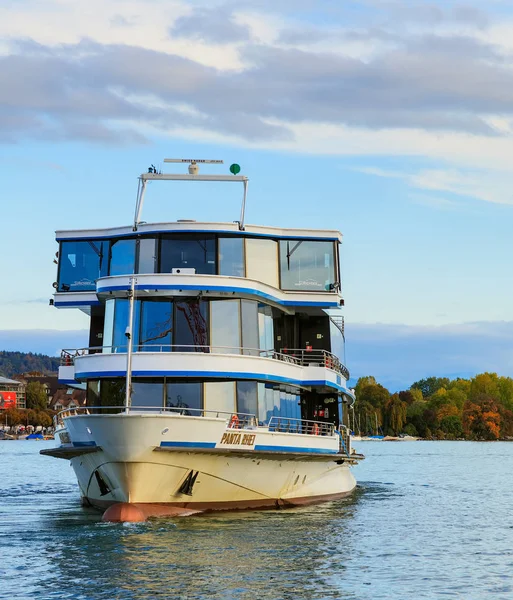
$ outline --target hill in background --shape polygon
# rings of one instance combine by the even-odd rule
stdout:
[[[10,351],[0,351],[0,375],[5,377],[10,378],[17,374],[37,371],[46,374],[57,373],[60,362],[60,358],[41,354]]]

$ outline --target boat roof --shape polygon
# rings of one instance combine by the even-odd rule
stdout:
[[[292,228],[283,228],[271,226],[245,225],[244,230],[240,230],[238,222],[203,222],[188,220],[179,220],[174,222],[154,223],[142,223],[135,232],[132,226],[126,226],[98,229],[60,230],[56,231],[56,241],[88,239],[106,239],[124,237],[130,237],[153,234],[166,233],[211,233],[235,235],[239,236],[260,238],[287,239],[298,239],[324,241],[335,241],[342,242],[342,234],[337,230],[327,230]]]

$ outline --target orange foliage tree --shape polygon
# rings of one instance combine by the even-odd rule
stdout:
[[[470,438],[488,440],[495,440],[499,438],[501,433],[501,416],[496,402],[490,396],[480,395],[473,401],[466,402],[463,409],[463,426],[465,434]]]

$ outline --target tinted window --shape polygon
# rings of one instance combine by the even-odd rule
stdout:
[[[118,406],[123,406],[125,403],[125,389],[126,379],[114,379],[110,380],[106,379],[100,379],[100,402],[101,406],[107,406],[111,407]],[[119,412],[119,410],[115,410],[112,412]]]
[[[203,383],[190,382],[192,383],[168,383],[166,386],[166,406],[169,407],[185,409],[183,414],[189,414],[193,416],[200,416],[201,414],[198,410],[203,408],[203,396],[202,392],[203,388]],[[198,409],[188,411],[186,409]]]
[[[61,243],[59,257],[59,268],[58,291],[62,292],[71,291],[88,291],[96,289],[96,279],[107,274],[108,242],[98,241],[70,241]]]
[[[335,283],[334,242],[321,242],[294,240],[280,241],[280,263],[281,289],[296,290],[329,291]]]
[[[257,382],[251,381],[240,381],[236,383],[237,393],[237,412],[247,414],[258,415],[257,385]]]
[[[215,238],[212,236],[192,236],[187,238],[183,237],[164,237],[161,242],[160,271],[164,273],[171,273],[175,269],[194,269],[194,272],[200,274],[216,274],[215,247]]]
[[[218,242],[219,252],[219,275],[242,277],[245,277],[244,258],[244,239],[239,237],[234,237],[232,238],[219,238]]]
[[[173,308],[172,302],[168,301],[141,301],[142,312],[140,320],[141,324],[139,340],[139,350],[154,351],[171,351],[170,345],[172,344]]]
[[[203,347],[208,345],[208,328],[206,314],[206,305],[205,301],[191,300],[189,301],[175,302],[175,336],[174,343],[177,347],[173,350],[184,352],[189,351],[196,351],[201,352],[207,349]]]
[[[129,324],[129,302],[125,299],[118,299],[115,301],[112,352],[126,352],[128,344],[126,335],[126,331]],[[135,301],[134,308],[134,317],[132,341],[132,346],[135,350],[139,342],[139,334],[140,301]]]
[[[154,382],[150,382],[132,381],[132,385],[131,406],[135,408],[142,407],[161,408],[163,404],[163,382],[156,383]]]
[[[134,274],[135,258],[135,240],[119,240],[113,243],[111,247],[110,269],[109,272],[110,276],[119,275]]]

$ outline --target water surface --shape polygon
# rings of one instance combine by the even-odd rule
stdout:
[[[98,512],[82,508],[72,469],[67,461],[40,456],[38,450],[55,442],[0,441],[0,598],[18,598],[95,600],[100,599],[286,599],[305,598],[320,599],[507,598],[513,597],[513,545],[512,486],[513,444],[456,442],[362,442],[355,444],[368,458],[354,470],[360,485],[352,498],[319,506],[289,510],[231,513],[156,521],[140,524],[103,524]]]

